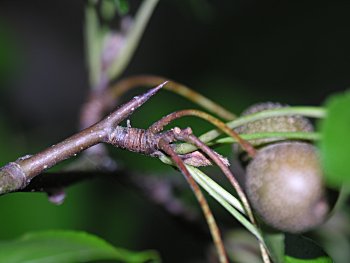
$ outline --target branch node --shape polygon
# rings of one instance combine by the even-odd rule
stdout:
[[[25,186],[31,181],[26,178],[25,174],[21,168],[20,165],[15,162],[11,162],[6,165],[0,169],[0,194],[4,194],[9,192],[16,191],[25,187]]]

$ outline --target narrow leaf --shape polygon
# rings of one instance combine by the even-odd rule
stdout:
[[[215,189],[219,187],[221,190],[219,191],[226,191],[216,184],[212,186],[212,182],[205,180],[208,178],[203,172],[198,169],[191,166],[186,166],[189,171],[198,184],[202,186],[212,197],[216,200],[233,216],[248,230],[261,242],[264,244],[264,240],[261,234],[259,229],[258,229],[243,215],[235,208],[218,192]],[[228,199],[230,200],[236,199],[231,194],[231,198]]]

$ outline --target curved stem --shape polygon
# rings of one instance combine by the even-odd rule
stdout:
[[[189,100],[199,105],[205,109],[228,121],[236,118],[235,115],[218,104],[212,101],[206,97],[198,93],[186,86],[181,84],[174,81],[170,81],[164,89],[172,92],[184,97]],[[134,88],[139,87],[147,87],[156,85],[161,82],[163,82],[167,79],[159,76],[147,75],[139,75],[137,76],[129,77],[122,80],[118,82],[113,86],[109,90],[109,96],[115,99],[118,98],[126,92]]]
[[[231,128],[235,128],[244,124],[255,121],[268,118],[284,116],[290,116],[297,115],[314,118],[322,118],[326,117],[326,111],[323,107],[300,106],[295,106],[291,107],[286,107],[280,108],[261,111],[253,114],[243,116],[235,120],[228,123]]]
[[[316,141],[321,139],[321,135],[319,133],[315,132],[264,132],[260,133],[244,134],[240,134],[241,138],[248,141],[253,140],[259,139],[274,138],[284,140],[292,139],[301,140]],[[225,138],[221,138],[212,143],[219,144],[230,144],[239,142],[235,139],[231,137],[227,137]]]
[[[256,151],[252,145],[248,142],[243,139],[233,130],[229,127],[223,122],[216,118],[202,111],[191,109],[183,110],[172,113],[164,117],[155,123],[149,128],[152,132],[157,133],[163,130],[164,127],[174,120],[186,116],[195,116],[205,120],[209,122],[221,130],[228,135],[235,139],[248,154],[252,157],[255,157]]]
[[[167,141],[161,140],[159,144],[160,148],[171,157],[174,162],[185,177],[190,186],[194,193],[201,207],[205,217],[215,244],[217,252],[218,252],[219,258],[220,263],[229,263],[227,256],[221,236],[219,229],[216,223],[215,219],[205,198],[198,185],[194,180],[181,159],[175,152],[171,147]]]
[[[229,169],[218,157],[212,149],[202,142],[194,135],[190,134],[190,135],[180,138],[191,143],[195,145],[209,156],[219,167],[223,171],[225,175],[229,180],[232,185],[235,189],[245,209],[249,219],[255,227],[257,223],[255,219],[251,208],[247,198],[243,190]],[[259,241],[259,246],[264,263],[269,263],[270,261],[267,250],[263,242]]]
[[[234,120],[230,122],[226,123],[231,129],[234,129],[245,124],[259,120],[273,117],[288,116],[299,115],[307,117],[318,118],[324,118],[326,115],[326,110],[321,107],[309,107],[298,106],[294,107],[287,107],[262,111],[257,113],[243,116]],[[199,138],[202,142],[207,143],[215,139],[223,133],[216,129],[215,129],[202,134]],[[196,147],[190,144],[179,144],[176,148],[176,152],[180,154],[184,154],[196,150]]]
[[[254,224],[256,223],[255,219],[253,215],[252,210],[249,203],[247,198],[243,190],[236,179],[233,175],[229,168],[224,164],[214,151],[192,134],[190,135],[181,137],[182,140],[186,141],[195,145],[211,158],[219,167],[220,168],[236,191],[242,203],[251,222]]]

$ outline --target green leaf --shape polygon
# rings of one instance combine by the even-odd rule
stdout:
[[[285,259],[285,263],[330,263],[334,262],[329,258],[325,257],[322,257],[314,259],[298,259],[286,256]]]
[[[321,150],[322,163],[323,163],[327,183],[331,186],[338,187],[345,183],[350,184],[350,164],[349,160],[350,152],[350,142],[349,138],[350,132],[350,91],[338,94],[331,97],[326,103],[327,113],[327,117],[321,122],[319,126],[322,138],[319,145]]]
[[[87,262],[101,260],[109,260],[127,262],[160,262],[159,258],[157,253],[152,251],[138,252],[132,252],[119,248],[113,246],[100,238],[84,232],[66,231],[43,231],[39,232],[34,232],[26,234],[19,238],[14,240],[0,242],[0,262],[13,263],[54,263]]]
[[[186,167],[195,181],[202,187],[217,201],[235,218],[248,230],[264,245],[264,240],[260,230],[249,221],[245,216],[240,213],[244,213],[244,209],[240,201],[224,189],[200,170],[190,165],[186,165]],[[162,162],[171,165],[175,165],[169,158],[165,156],[161,156],[160,159]]]
[[[297,235],[285,234],[285,257],[284,259],[286,263],[332,263],[333,261],[323,250],[323,249],[310,239],[303,236]]]

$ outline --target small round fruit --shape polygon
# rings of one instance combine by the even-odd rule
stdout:
[[[263,119],[248,123],[236,129],[237,132],[241,134],[248,134],[266,132],[313,132],[313,126],[310,121],[306,118],[301,116],[293,115],[295,116],[288,116],[272,117]],[[242,113],[242,116],[252,114],[266,110],[281,108],[288,106],[277,103],[266,102],[253,105],[247,109]],[[250,141],[254,146],[260,146],[264,144],[284,140],[280,138],[269,138],[265,139],[254,140]]]
[[[283,231],[293,233],[304,232],[317,226],[324,222],[330,208],[326,198],[325,189],[323,182],[323,177],[319,160],[316,149],[313,145],[301,142],[282,142],[267,146],[261,149],[247,167],[246,182],[246,187],[247,195],[254,209],[261,217],[266,224]]]

